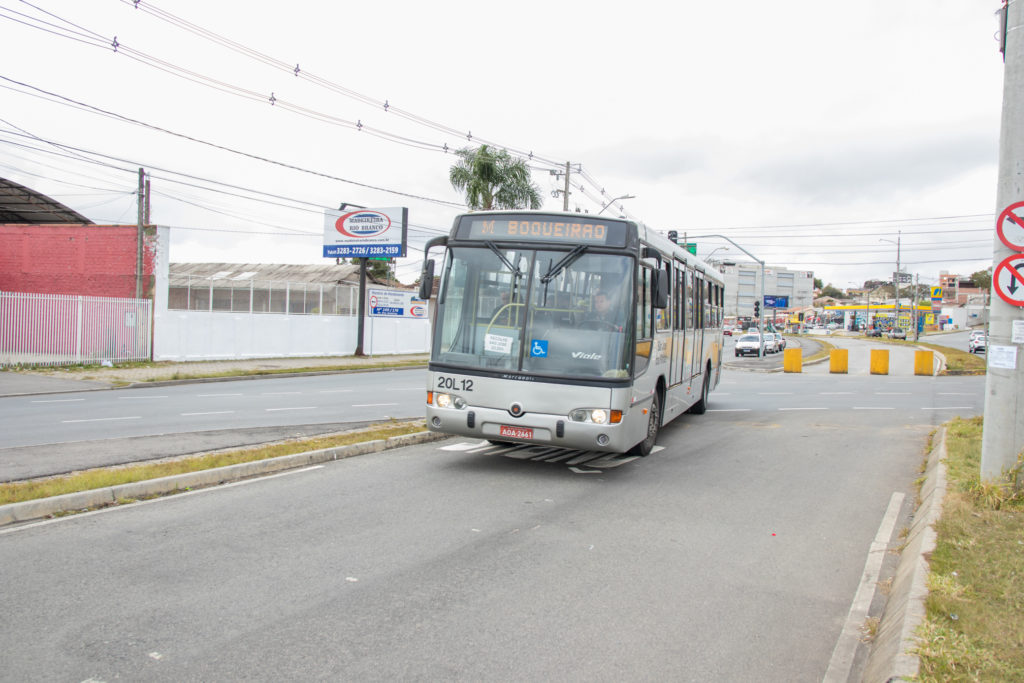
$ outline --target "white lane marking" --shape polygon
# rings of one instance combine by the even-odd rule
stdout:
[[[143,396],[132,396],[118,397],[118,400],[130,400],[167,398],[169,396],[163,395],[147,395]]]
[[[971,406],[940,406],[938,407],[925,407],[919,408],[922,410],[969,410],[974,408]]]
[[[108,507],[79,514],[73,514],[5,529],[0,528],[0,535],[22,532],[33,528],[55,524],[98,515],[127,510],[147,505],[160,503],[237,486],[243,486],[267,480],[324,468],[326,466],[321,464],[294,470],[276,473],[183,492],[179,492],[159,497],[116,506]]]
[[[396,406],[401,404],[395,403],[379,403],[375,404],[354,404],[350,407],[371,407],[392,406]]]
[[[819,395],[853,395],[854,392],[819,392]]]
[[[708,408],[706,412],[749,412],[753,409],[746,408],[728,409],[712,409]]]
[[[852,410],[895,410],[891,407],[876,407],[872,406],[870,407],[854,406]]]
[[[776,396],[791,395],[795,392],[758,392],[758,395],[769,396]]]
[[[779,408],[776,410],[783,411],[808,411],[825,410],[829,409],[825,407],[796,407],[794,408]]]
[[[894,396],[906,396],[911,395],[911,392],[874,392],[875,395]]]
[[[124,417],[98,418],[90,419],[63,420],[62,423],[75,423],[96,422],[109,421],[128,420],[141,419],[141,416],[126,416]]]
[[[268,412],[282,411],[305,410],[312,410],[318,408],[315,406],[309,406],[305,407],[295,407],[273,408],[268,408],[264,410]]]
[[[851,604],[845,624],[833,652],[829,666],[823,679],[823,683],[838,683],[847,681],[861,636],[860,629],[866,619],[870,605],[877,589],[881,566],[885,557],[905,494],[894,491],[875,537],[870,547],[858,589]]]
[[[197,397],[221,397],[238,396],[242,396],[242,393],[214,393],[212,394],[198,394]]]
[[[31,403],[50,403],[73,402],[80,402],[86,400],[83,398],[79,398],[75,399],[59,399],[37,400],[32,400]]]
[[[448,451],[466,451],[490,444],[485,440],[484,441],[472,442],[460,442],[440,447],[439,450]]]
[[[200,416],[207,415],[230,414],[236,412],[232,410],[227,410],[225,411],[217,411],[199,412],[181,413],[180,416]]]

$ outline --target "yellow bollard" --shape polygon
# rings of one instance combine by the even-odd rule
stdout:
[[[784,349],[784,359],[783,368],[785,373],[802,373],[802,349],[800,348]]]
[[[914,374],[932,376],[934,373],[934,352],[930,350],[917,350],[915,353]]]
[[[889,349],[872,349],[870,356],[870,374],[875,375],[887,375],[889,370]]]
[[[832,349],[830,352],[830,373],[837,374],[844,374],[848,373],[848,349]]]

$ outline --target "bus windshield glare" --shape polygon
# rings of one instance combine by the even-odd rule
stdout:
[[[479,247],[451,247],[445,266],[444,290],[440,293],[432,355],[432,362],[501,371],[584,378],[626,378],[631,376],[632,350],[628,328],[633,297],[631,256],[593,253],[584,245],[558,250],[519,248],[482,241]]]

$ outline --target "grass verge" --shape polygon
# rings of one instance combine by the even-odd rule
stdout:
[[[359,430],[307,439],[292,440],[248,448],[235,449],[141,464],[92,469],[59,476],[0,484],[0,504],[7,504],[89,490],[243,463],[403,435],[423,431],[425,427],[422,420],[404,422],[394,421]]]
[[[936,524],[937,546],[931,558],[926,616],[919,631],[920,681],[1024,681],[1024,492],[1021,488],[1021,463],[1018,459],[1016,488],[979,480],[982,424],[981,417],[967,420],[956,419],[947,424],[947,489],[941,520]]]

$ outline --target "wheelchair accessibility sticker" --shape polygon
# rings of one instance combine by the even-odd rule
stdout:
[[[530,356],[533,357],[548,357],[548,340],[535,340],[537,339],[531,341]]]

